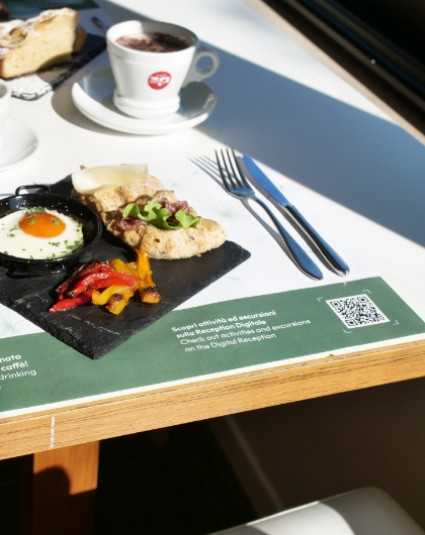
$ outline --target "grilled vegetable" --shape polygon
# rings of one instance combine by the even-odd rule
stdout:
[[[131,298],[138,292],[142,303],[154,304],[160,302],[161,297],[152,277],[152,273],[148,255],[143,251],[137,250],[137,261],[125,262],[117,257],[106,261],[92,261],[77,268],[71,276],[56,288],[58,302],[49,309],[50,313],[66,310],[89,303],[99,306],[105,306],[107,310],[113,314],[120,314],[129,303]]]

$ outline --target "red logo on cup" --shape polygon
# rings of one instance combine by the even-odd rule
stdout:
[[[149,76],[148,81],[149,86],[153,89],[158,90],[165,88],[170,82],[171,81],[171,77],[170,73],[164,71],[160,71],[154,73]]]

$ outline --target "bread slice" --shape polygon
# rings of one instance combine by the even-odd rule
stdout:
[[[160,180],[148,174],[147,167],[124,165],[84,169],[72,174],[74,189],[71,196],[87,205],[99,215],[108,231],[134,249],[143,249],[151,259],[175,260],[197,256],[222,245],[226,239],[225,231],[218,222],[201,217],[196,227],[192,227],[166,230],[133,218],[123,218],[123,212],[128,203],[136,203],[142,212],[148,201],[155,201],[173,210],[182,209],[194,216],[198,216],[195,210],[185,201],[179,201],[173,191],[165,190]],[[132,181],[131,176],[138,176],[137,180]],[[107,185],[100,185],[105,181]]]
[[[31,73],[70,60],[72,53],[82,50],[86,36],[85,30],[78,25],[79,17],[78,12],[70,8],[65,8],[45,10],[38,15],[25,21],[17,19],[11,20],[0,24],[0,76],[7,79]]]
[[[218,222],[201,217],[196,227],[182,228],[174,230],[166,230],[158,228],[154,225],[136,220],[123,219],[122,213],[124,206],[113,212],[104,212],[100,214],[107,230],[135,249],[143,249],[152,259],[173,260],[182,259],[200,255],[223,244],[226,239],[225,231]],[[187,212],[194,216],[198,215],[194,209],[190,207],[184,202],[178,200],[173,191],[165,190],[158,190],[153,196],[141,196],[135,201],[142,209],[150,199],[166,206],[175,204],[186,208]]]
[[[154,194],[154,193],[163,187],[161,182],[154,177],[149,177],[148,181],[117,185],[110,185],[101,187],[90,193],[79,193],[74,189],[71,196],[89,207],[104,219],[108,217],[107,214],[114,213],[119,210],[124,208],[127,204],[139,200],[142,202],[146,199],[146,203]]]

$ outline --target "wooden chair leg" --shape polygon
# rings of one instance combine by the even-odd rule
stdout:
[[[76,535],[92,535],[94,522],[95,502],[95,495],[97,484],[99,452],[99,441],[90,443],[38,453],[22,459],[21,496],[20,535]]]

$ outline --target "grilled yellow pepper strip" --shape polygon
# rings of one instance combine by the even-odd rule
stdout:
[[[138,287],[137,284],[130,287],[121,285],[112,285],[102,291],[94,291],[92,294],[92,303],[99,306],[106,305],[114,294],[131,293],[133,296]]]
[[[120,314],[123,310],[128,304],[131,298],[137,290],[138,286],[136,285],[132,287],[123,287],[119,292],[112,294],[108,302],[107,309],[111,313],[116,315]]]
[[[141,301],[152,304],[160,302],[161,297],[152,278],[152,272],[148,254],[142,249],[137,250],[136,270],[136,274],[140,277],[141,281],[139,283],[139,292]]]
[[[122,260],[119,258],[114,258],[109,260],[110,265],[115,269],[122,272],[134,275],[137,275],[136,262],[129,262],[127,263]]]

